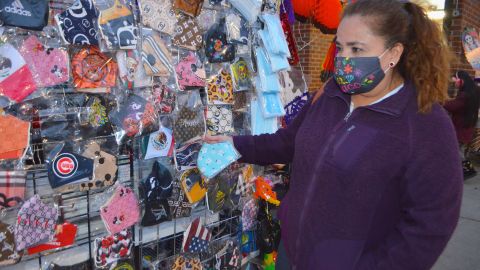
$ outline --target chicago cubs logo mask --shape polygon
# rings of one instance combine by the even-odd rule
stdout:
[[[65,150],[58,151],[58,149],[54,149],[47,159],[47,166],[48,176],[51,187],[55,189],[67,185],[75,184],[89,181],[92,177],[93,173],[93,160]]]

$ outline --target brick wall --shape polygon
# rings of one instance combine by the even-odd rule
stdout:
[[[310,91],[314,91],[320,88],[322,84],[320,78],[323,63],[331,42],[334,36],[322,34],[320,31],[311,24],[307,23],[302,23],[296,22],[293,28],[293,30],[299,51],[300,63],[302,67],[307,78],[307,81]],[[297,65],[298,69],[300,65]]]
[[[452,13],[455,5],[453,0],[447,0],[446,3],[447,15],[445,23],[445,28],[449,44],[451,47],[456,57],[455,61],[452,66],[453,71],[460,69],[467,70],[473,74],[474,72],[472,68],[465,58],[462,43],[462,32],[465,27],[474,27],[478,32],[480,29],[480,0],[459,0],[460,17],[452,17]]]

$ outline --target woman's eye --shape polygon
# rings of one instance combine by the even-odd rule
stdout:
[[[362,49],[355,47],[353,47],[352,50],[353,53],[358,53],[362,51]]]

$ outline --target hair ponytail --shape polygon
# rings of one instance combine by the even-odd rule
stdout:
[[[357,15],[368,18],[368,22],[374,33],[385,38],[387,49],[399,43],[404,46],[404,53],[395,69],[407,80],[413,82],[417,91],[417,100],[419,112],[425,113],[430,111],[434,103],[444,103],[448,98],[447,92],[449,79],[451,54],[444,37],[438,25],[428,18],[423,8],[414,3],[395,0],[359,0],[347,6],[342,17]]]

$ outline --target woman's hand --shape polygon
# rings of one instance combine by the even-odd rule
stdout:
[[[229,142],[233,144],[233,138],[230,136],[217,136],[205,135],[203,139],[204,142],[211,144],[219,143],[224,142]]]

